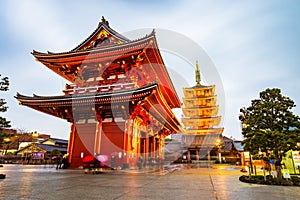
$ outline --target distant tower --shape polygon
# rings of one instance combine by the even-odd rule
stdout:
[[[223,129],[218,127],[220,123],[222,116],[217,116],[219,108],[216,104],[217,100],[217,96],[215,94],[215,85],[209,86],[201,85],[201,79],[199,65],[197,60],[196,65],[195,73],[196,83],[195,87],[183,88],[184,97],[183,100],[184,106],[183,110],[184,116],[182,119],[182,121],[185,127],[185,130],[182,137],[182,141],[183,145],[187,147],[187,157],[188,161],[194,160],[205,159],[210,160],[211,155],[216,155],[216,147],[220,145]]]

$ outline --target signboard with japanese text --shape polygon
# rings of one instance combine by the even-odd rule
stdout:
[[[292,154],[294,163],[296,168],[300,167],[300,151],[293,151]]]
[[[44,152],[34,152],[32,153],[33,155],[33,159],[36,160],[40,160],[44,159]]]

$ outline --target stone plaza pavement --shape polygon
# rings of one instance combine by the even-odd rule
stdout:
[[[143,200],[147,199],[164,200],[187,200],[191,199],[196,200],[200,199],[211,200],[209,199],[218,200],[228,199],[232,200],[239,199],[272,199],[270,200],[282,199],[293,200],[300,199],[300,187],[276,186],[258,185],[254,184],[242,183],[238,179],[243,173],[233,166],[229,166],[216,168],[188,168],[186,167],[175,170],[173,167],[166,171],[160,171],[140,173],[134,170],[122,171],[113,171],[101,174],[84,174],[83,170],[57,170],[52,166],[4,165],[0,172],[6,174],[6,179],[0,180],[0,199],[7,200],[27,199],[34,200],[54,199],[75,200],[96,199],[111,200]]]

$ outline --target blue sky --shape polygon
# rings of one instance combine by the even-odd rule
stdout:
[[[46,1],[33,0],[29,1],[1,0],[0,5],[0,22],[1,26],[0,37],[0,73],[4,76],[8,76],[11,82],[10,91],[0,95],[8,101],[9,111],[3,115],[11,121],[14,128],[30,131],[37,131],[50,134],[55,137],[68,138],[69,132],[69,124],[61,119],[49,116],[20,105],[13,97],[18,92],[27,95],[37,94],[42,95],[60,95],[66,82],[41,64],[35,61],[30,53],[33,49],[44,52],[49,51],[55,52],[68,51],[72,49],[84,40],[97,26],[102,16],[106,17],[112,27],[120,33],[138,29],[147,28],[167,29],[184,35],[194,41],[204,49],[206,53],[214,63],[223,83],[225,97],[225,103],[221,103],[225,110],[223,124],[225,128],[224,135],[240,139],[242,138],[238,116],[241,107],[250,105],[251,100],[258,97],[259,92],[268,88],[278,87],[282,89],[282,93],[295,101],[296,105],[300,104],[300,81],[298,77],[300,73],[300,37],[300,2],[296,1],[181,1],[151,1],[147,2],[133,1],[60,1],[56,0]],[[172,65],[172,69],[180,68],[185,64],[176,58],[163,54],[166,65]],[[193,72],[184,75],[187,82],[194,79]],[[299,105],[293,110],[298,116],[300,113]]]

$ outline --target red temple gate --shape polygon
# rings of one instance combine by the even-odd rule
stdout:
[[[83,166],[83,156],[90,155],[106,155],[109,159],[106,164],[109,164],[113,160],[116,166],[124,166],[135,167],[139,157],[146,161],[150,159],[163,159],[164,138],[168,135],[179,132],[181,128],[179,123],[171,109],[180,107],[180,103],[159,51],[154,31],[143,38],[131,41],[110,28],[108,22],[103,18],[96,29],[85,41],[69,52],[55,53],[50,52],[44,53],[33,51],[33,55],[37,60],[69,82],[63,91],[65,95],[57,96],[25,96],[18,93],[16,97],[21,104],[37,110],[66,120],[71,123],[70,137],[68,150],[71,167]]]

